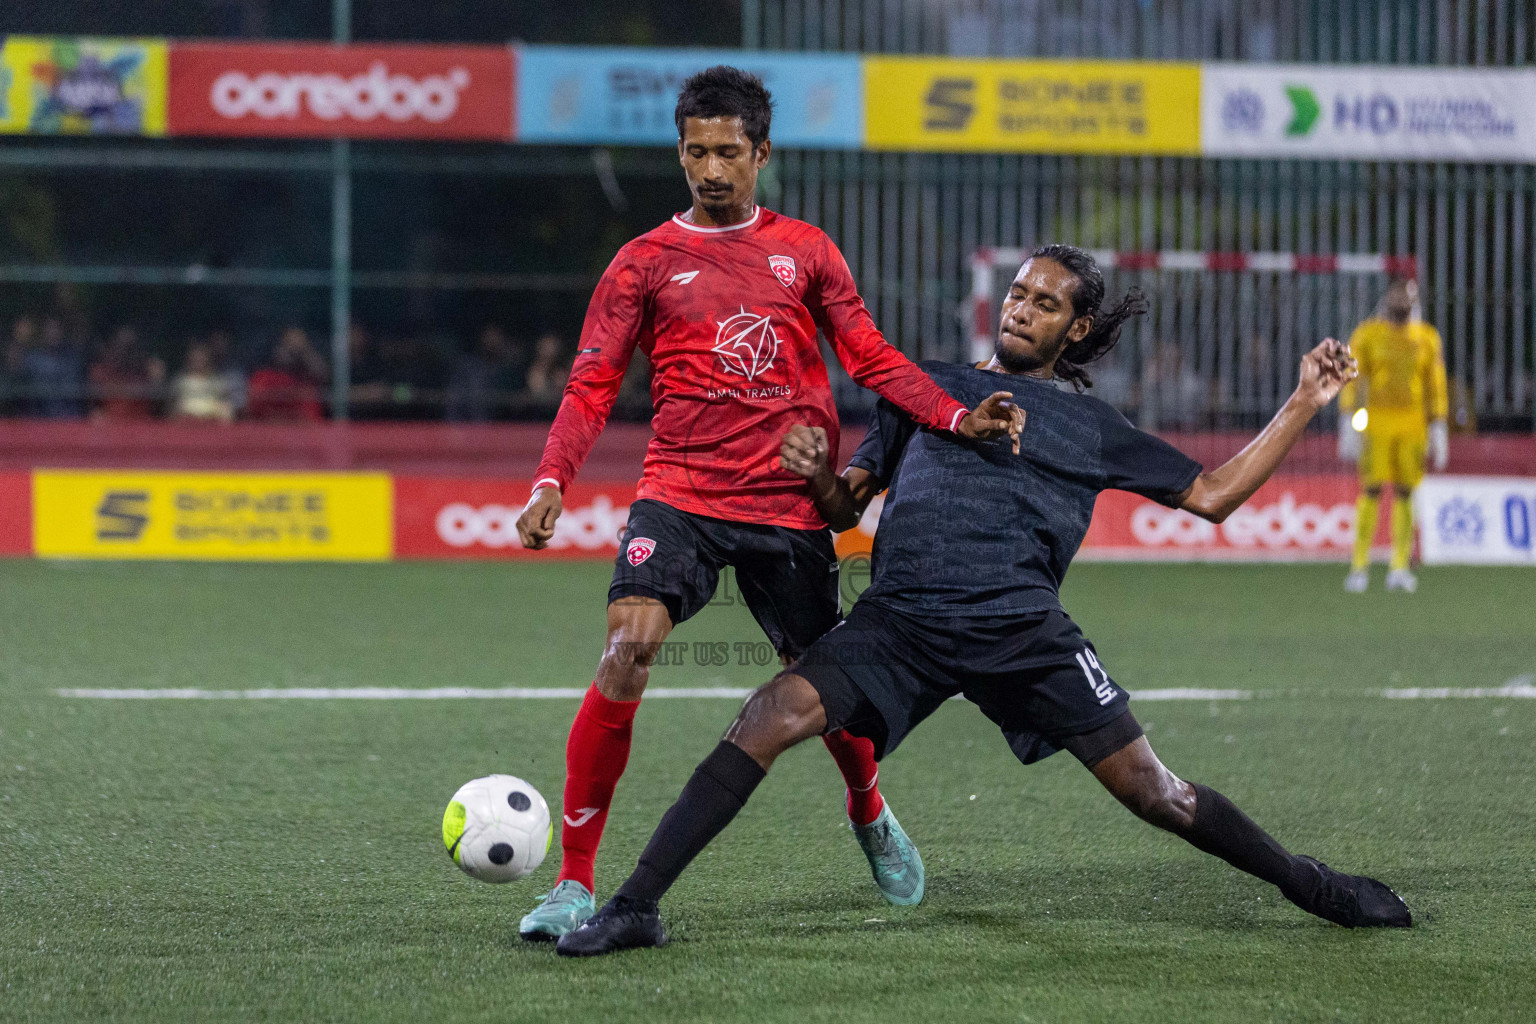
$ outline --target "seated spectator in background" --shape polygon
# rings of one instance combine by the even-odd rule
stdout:
[[[505,409],[511,394],[516,390],[516,349],[510,339],[500,327],[488,323],[482,328],[473,350],[460,353],[453,365],[448,378],[444,418],[453,422],[488,422],[499,411]]]
[[[207,335],[207,343],[215,369],[224,382],[227,396],[235,417],[244,412],[246,397],[246,376],[234,355],[234,337],[230,329],[216,328]]]
[[[24,406],[29,415],[50,418],[76,418],[82,415],[85,378],[84,359],[80,345],[66,335],[63,321],[55,315],[44,320],[35,345],[26,351],[21,360],[21,383],[27,397]]]
[[[21,314],[13,321],[3,357],[0,361],[0,384],[3,388],[3,393],[0,397],[0,413],[11,415],[24,411],[25,393],[23,375],[23,364],[26,354],[38,340],[38,323],[35,317],[29,314]]]
[[[538,403],[558,404],[569,376],[571,360],[566,354],[561,340],[557,334],[547,333],[540,337],[535,344],[534,358],[527,371],[524,394],[527,399]]]
[[[349,327],[349,403],[351,416],[360,419],[382,418],[388,411],[391,390],[386,369],[379,359],[378,348],[366,326],[354,318]]]
[[[212,346],[203,342],[193,342],[187,349],[183,370],[172,383],[172,415],[178,419],[205,420],[226,423],[233,421],[235,411],[228,380],[216,367]]]
[[[328,376],[325,361],[313,347],[305,331],[296,325],[284,330],[274,349],[269,363],[253,373],[248,380],[246,414],[249,419],[265,421],[318,422],[324,419],[320,387]]]
[[[87,379],[93,403],[91,414],[92,420],[141,420],[153,418],[156,413],[160,387],[165,380],[166,368],[163,361],[141,351],[137,330],[124,324],[114,330],[87,371]]]

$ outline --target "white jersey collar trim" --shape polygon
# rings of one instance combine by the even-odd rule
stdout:
[[[746,220],[737,224],[715,227],[697,225],[683,219],[681,214],[675,214],[672,219],[675,224],[689,231],[705,234],[715,234],[726,233],[744,229],[753,226],[759,219],[762,209],[759,205],[754,205],[752,215]]]

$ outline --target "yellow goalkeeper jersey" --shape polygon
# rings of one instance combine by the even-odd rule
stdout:
[[[1359,377],[1344,388],[1340,396],[1341,409],[1351,411],[1359,406],[1360,392],[1363,387],[1368,432],[1423,432],[1430,421],[1448,417],[1447,384],[1439,334],[1432,325],[1416,320],[1401,326],[1374,317],[1361,323],[1352,334],[1348,345],[1359,367]]]

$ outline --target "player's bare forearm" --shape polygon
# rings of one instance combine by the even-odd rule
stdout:
[[[873,475],[862,469],[851,467],[843,477],[834,474],[830,466],[828,441],[825,429],[796,424],[786,433],[781,444],[780,467],[807,480],[811,496],[818,513],[833,531],[842,532],[857,525],[865,509],[879,489],[879,483]]]
[[[1347,349],[1332,339],[1327,339],[1303,357],[1300,382],[1292,395],[1258,436],[1230,460],[1215,470],[1201,474],[1179,500],[1180,507],[1213,522],[1221,522],[1254,494],[1279,466],[1317,412],[1334,399],[1343,385],[1353,378],[1356,371]]]

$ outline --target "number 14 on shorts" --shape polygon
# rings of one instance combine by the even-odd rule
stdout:
[[[1086,678],[1089,686],[1102,706],[1106,706],[1116,697],[1118,693],[1092,651],[1086,649],[1075,656]],[[1099,678],[1095,679],[1095,671]]]

